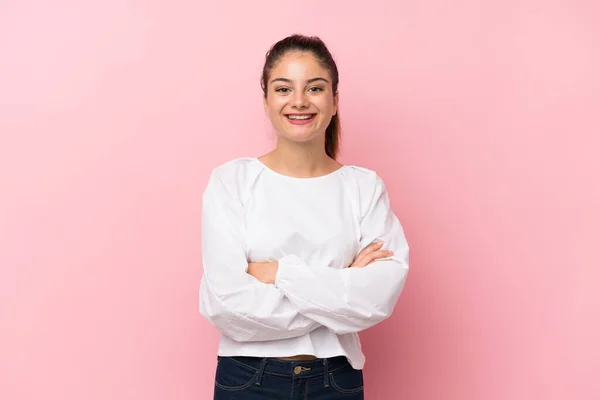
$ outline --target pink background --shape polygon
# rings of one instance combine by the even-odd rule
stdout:
[[[273,146],[273,133],[262,109],[259,75],[264,53],[273,42],[293,32],[321,35],[339,60],[344,147],[341,161],[375,168],[385,180],[410,242],[412,267],[406,288],[393,318],[362,334],[367,359],[366,374],[367,399],[460,400],[600,399],[600,308],[598,239],[600,235],[600,121],[600,12],[596,1],[471,0],[375,1],[353,6],[347,1],[270,2],[266,1],[1,1],[0,12],[0,398],[8,400],[209,399],[212,393],[217,333],[198,313],[197,292],[201,274],[200,231],[201,194],[212,167],[234,157],[259,155]]]

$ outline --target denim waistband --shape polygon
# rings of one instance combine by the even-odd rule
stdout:
[[[339,369],[350,366],[346,357],[342,356],[327,358],[320,358],[313,360],[284,360],[276,358],[269,358],[238,356],[231,356],[229,357],[219,356],[219,359],[226,358],[234,362],[244,365],[257,371],[259,381],[263,374],[267,374],[297,378],[309,378],[321,375],[323,377],[325,386],[329,386],[329,373],[333,372]]]

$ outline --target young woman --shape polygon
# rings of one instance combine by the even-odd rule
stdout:
[[[340,123],[338,111],[338,70],[330,52],[319,38],[294,35],[277,42],[267,53],[261,83],[264,94],[264,107],[277,133],[277,146],[272,152],[256,158],[236,158],[213,169],[203,196],[202,234],[203,274],[200,290],[200,313],[221,332],[218,354],[214,400],[290,399],[339,399],[356,400],[364,398],[362,370],[365,360],[357,333],[390,317],[407,277],[409,250],[401,224],[392,211],[384,183],[375,172],[363,167],[339,164],[336,159],[340,137]]]

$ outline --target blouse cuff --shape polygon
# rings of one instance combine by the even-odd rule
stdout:
[[[294,254],[290,254],[285,256],[278,261],[278,267],[275,279],[274,285],[279,288],[288,284],[293,280],[293,276],[297,268],[302,268],[303,262],[299,257]]]

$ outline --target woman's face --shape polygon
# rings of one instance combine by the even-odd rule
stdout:
[[[265,109],[278,135],[288,140],[304,142],[320,138],[324,140],[325,131],[331,120],[332,116],[337,113],[338,98],[337,93],[333,93],[330,74],[319,63],[311,53],[289,52],[281,58],[272,70],[267,83],[267,95],[264,101]]]

